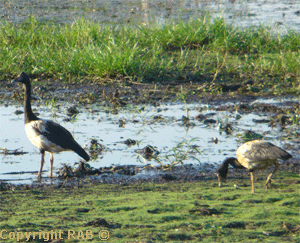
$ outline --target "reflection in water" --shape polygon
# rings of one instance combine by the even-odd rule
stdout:
[[[16,23],[27,19],[32,16],[39,20],[52,20],[65,23],[71,23],[75,20],[82,17],[89,20],[112,24],[122,24],[131,23],[139,25],[142,24],[155,24],[164,25],[167,21],[179,19],[186,21],[190,19],[196,19],[200,17],[205,13],[209,13],[213,18],[222,17],[229,23],[243,28],[255,25],[266,24],[276,28],[283,33],[287,28],[299,31],[300,25],[299,11],[300,9],[300,1],[296,0],[278,0],[268,1],[246,0],[147,0],[128,0],[124,1],[114,0],[109,1],[97,0],[88,1],[72,0],[42,0],[38,1],[24,0],[11,0],[6,3],[6,1],[1,1],[0,6],[0,15],[2,20]]]
[[[70,131],[73,131],[75,138],[79,144],[90,146],[91,139],[96,139],[105,148],[102,154],[89,163],[94,168],[115,165],[143,165],[150,163],[155,166],[159,163],[154,160],[149,161],[140,159],[135,150],[141,149],[148,145],[152,146],[159,152],[158,159],[162,164],[171,164],[175,159],[174,153],[186,153],[187,157],[183,162],[187,164],[218,163],[222,161],[224,157],[233,156],[239,144],[236,135],[242,133],[246,130],[251,130],[269,137],[278,137],[278,129],[272,129],[266,124],[255,124],[252,119],[262,119],[268,117],[251,114],[242,116],[237,119],[237,112],[215,112],[212,106],[201,114],[211,114],[209,118],[214,119],[217,123],[207,123],[193,118],[198,115],[201,107],[205,107],[198,104],[188,105],[191,121],[189,126],[184,125],[185,120],[181,118],[187,114],[185,105],[162,105],[156,108],[151,106],[134,106],[121,110],[117,114],[101,107],[88,107],[95,112],[89,113],[82,108],[75,122],[64,122],[66,103],[57,108],[56,112],[59,116],[54,119]],[[12,175],[4,173],[38,171],[40,158],[39,152],[30,142],[27,138],[24,129],[23,115],[16,115],[14,111],[21,109],[21,105],[17,107],[6,107],[0,106],[0,147],[12,150],[20,148],[28,154],[20,155],[0,155],[0,179],[11,180],[18,179],[22,180],[36,178],[36,174],[29,173]],[[62,152],[56,156],[55,165],[55,170],[65,163],[72,166],[79,161],[79,157],[73,152]],[[230,123],[234,130],[230,135],[220,131],[220,123]],[[48,108],[39,106],[40,117],[53,119]],[[128,139],[133,139],[137,141],[136,145],[128,146],[123,142]],[[44,170],[50,170],[47,156]],[[201,153],[197,153],[192,148],[197,148]],[[218,143],[211,142],[217,137]],[[119,120],[124,121],[121,127]],[[188,154],[190,150],[194,154]]]

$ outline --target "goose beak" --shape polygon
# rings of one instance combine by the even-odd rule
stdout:
[[[11,83],[16,83],[20,82],[20,81],[18,76],[17,78],[11,81]]]
[[[12,83],[16,83],[20,82],[20,78],[18,77],[14,79],[10,82]]]
[[[222,187],[222,183],[223,181],[219,174],[220,173],[215,173],[218,178],[219,187]]]
[[[12,79],[12,83],[18,83],[16,82],[21,83],[29,82],[29,77],[26,73],[22,72],[20,75],[13,80]]]
[[[222,181],[219,180],[219,187],[222,187]]]

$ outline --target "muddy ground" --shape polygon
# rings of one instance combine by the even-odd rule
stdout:
[[[67,102],[71,104],[87,106],[90,104],[109,105],[114,105],[119,108],[128,104],[151,104],[157,106],[161,103],[166,102],[178,101],[190,103],[196,102],[219,106],[228,102],[240,104],[243,103],[248,104],[260,98],[277,98],[276,96],[264,95],[262,96],[260,91],[255,92],[249,91],[249,87],[255,86],[251,80],[243,82],[240,84],[228,85],[225,83],[217,83],[207,82],[204,76],[202,80],[177,81],[166,83],[145,83],[135,82],[131,77],[102,78],[96,77],[78,78],[72,81],[63,81],[52,78],[45,75],[30,75],[32,81],[33,99],[35,99],[35,93],[41,100],[52,100],[54,97],[56,101]],[[4,80],[0,80],[0,96],[2,103],[7,104],[18,101],[23,100],[23,93],[22,88],[17,86],[11,82],[15,77],[11,76],[7,76]],[[186,100],[183,100],[178,98],[183,91]],[[300,104],[298,100],[291,104],[296,107]],[[254,107],[251,107],[251,112],[255,112]],[[208,81],[211,78],[207,77]]]
[[[187,103],[203,103],[217,106],[217,110],[223,110],[238,111],[242,114],[248,113],[269,114],[272,119],[267,121],[261,121],[273,126],[279,126],[286,134],[286,138],[289,142],[285,149],[289,150],[295,157],[287,162],[283,162],[279,170],[289,171],[294,173],[300,170],[299,156],[300,146],[300,133],[294,130],[286,129],[286,125],[291,125],[292,121],[291,116],[299,112],[299,99],[279,104],[273,104],[251,103],[261,97],[257,95],[242,94],[244,86],[234,87],[235,90],[228,89],[218,93],[211,94],[208,92],[203,92],[203,87],[209,86],[201,82],[164,84],[152,84],[138,83],[124,77],[111,80],[88,79],[74,80],[74,82],[60,82],[52,78],[31,76],[33,82],[32,86],[33,90],[33,99],[41,99],[45,102],[55,97],[55,101],[66,102],[72,105],[82,106],[88,109],[90,104],[96,104],[102,106],[111,106],[118,109],[130,104],[150,104],[158,107],[163,102],[182,101],[177,99],[183,88]],[[149,169],[135,166],[131,167],[126,166],[116,169],[115,167],[105,168],[100,168],[95,172],[82,171],[53,181],[59,185],[63,183],[64,185],[78,183],[78,178],[81,178],[80,183],[90,183],[91,181],[99,181],[102,183],[110,183],[123,184],[148,181],[160,183],[163,182],[169,182],[207,180],[213,180],[217,183],[214,173],[216,169],[217,165],[209,164],[205,164],[200,167],[192,165],[180,166],[172,170],[158,167]],[[12,77],[8,77],[7,79],[0,82],[0,95],[3,105],[9,105],[22,102],[23,98],[23,91],[21,87],[11,83]],[[245,170],[231,170],[229,178],[234,177],[249,178],[249,173]],[[37,182],[30,185],[18,185],[22,187],[39,187],[44,185]],[[2,183],[0,188],[5,189],[17,186]],[[267,173],[273,169],[266,171],[258,172],[261,176],[266,177]],[[227,102],[233,102],[228,105],[223,105]],[[273,97],[262,97],[265,98],[275,98]],[[148,173],[150,169],[153,173]]]

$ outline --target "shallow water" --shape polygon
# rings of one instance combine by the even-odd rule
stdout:
[[[247,27],[255,25],[266,24],[277,29],[281,32],[285,32],[287,28],[300,31],[300,1],[296,0],[267,0],[263,1],[259,0],[154,0],[113,0],[109,1],[97,0],[84,1],[80,0],[41,0],[37,1],[29,0],[11,0],[0,2],[0,20],[16,23],[27,19],[32,16],[39,20],[51,20],[62,23],[71,23],[75,20],[81,17],[86,19],[103,23],[121,24],[126,23],[145,24],[156,23],[161,25],[165,24],[168,20],[180,19],[187,20],[191,18],[197,18],[205,13],[209,12],[212,17],[222,17],[228,22],[240,27]]]
[[[144,148],[148,144],[159,150],[158,160],[163,164],[170,164],[175,160],[171,149],[175,149],[175,154],[186,154],[187,158],[182,162],[188,164],[219,163],[226,157],[235,156],[235,151],[239,145],[238,134],[242,134],[246,130],[251,130],[263,135],[267,138],[275,138],[280,137],[280,131],[276,128],[272,128],[264,123],[260,124],[254,123],[252,119],[267,119],[266,114],[258,115],[254,114],[242,115],[241,119],[236,119],[237,112],[221,111],[215,111],[215,107],[203,104],[192,104],[187,106],[180,104],[166,104],[158,107],[148,106],[130,106],[119,110],[116,115],[112,109],[94,106],[87,108],[79,108],[80,112],[75,123],[63,121],[67,116],[65,111],[69,104],[62,104],[53,110],[57,116],[53,117],[52,112],[48,107],[39,106],[37,109],[41,118],[51,119],[61,124],[74,134],[75,139],[83,146],[88,146],[93,137],[106,147],[105,151],[95,159],[88,163],[95,168],[114,165],[142,165],[150,164],[157,166],[158,162],[154,160],[149,161],[137,155],[136,150]],[[11,182],[17,182],[28,183],[36,179],[36,174],[39,168],[40,158],[38,149],[34,147],[27,138],[24,129],[23,114],[17,115],[15,110],[23,110],[22,106],[0,106],[0,148],[5,148],[9,150],[14,150],[19,148],[23,151],[28,153],[21,155],[6,155],[0,154],[0,180],[7,180]],[[70,152],[63,152],[54,156],[55,160],[54,165],[55,173],[64,163],[72,166],[80,160],[77,154]],[[215,119],[218,123],[207,125],[193,118],[200,113],[205,114],[213,113],[209,118]],[[220,129],[220,123],[224,125],[228,122],[232,124],[234,131],[228,135]],[[182,117],[187,115],[187,108],[191,119],[192,126],[183,126]],[[49,156],[47,153],[43,176],[48,176],[49,167]],[[138,145],[128,146],[123,142],[130,138],[138,141]],[[119,126],[120,118],[125,122],[124,128]],[[219,143],[210,142],[213,137],[218,138]],[[198,152],[191,153],[193,146],[197,146]],[[279,140],[271,142],[281,145]],[[182,146],[178,147],[181,142]]]

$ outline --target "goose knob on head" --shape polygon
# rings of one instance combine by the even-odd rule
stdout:
[[[268,177],[266,183],[266,189],[268,188],[268,184],[271,188],[271,179],[278,169],[279,165],[278,166],[277,160],[287,160],[293,157],[289,153],[282,149],[276,146],[269,142],[261,140],[253,140],[245,143],[238,148],[236,152],[238,158],[226,158],[221,164],[217,170],[216,174],[218,178],[219,183],[219,187],[221,187],[223,182],[226,178],[228,173],[228,169],[229,165],[239,169],[248,169],[250,172],[250,176],[252,184],[252,193],[255,193],[254,182],[254,172],[257,170],[263,170],[275,164],[275,169]]]
[[[24,100],[25,127],[26,134],[30,141],[40,150],[41,158],[40,168],[38,176],[41,177],[44,164],[45,151],[46,152],[50,153],[50,171],[49,176],[52,177],[53,175],[53,166],[54,160],[53,153],[58,153],[64,151],[73,151],[85,160],[89,161],[90,157],[85,151],[75,140],[70,132],[66,129],[60,125],[52,121],[39,118],[32,112],[31,103],[31,84],[29,76],[23,72],[12,82],[22,83],[25,91]]]

